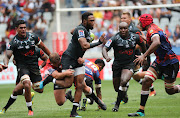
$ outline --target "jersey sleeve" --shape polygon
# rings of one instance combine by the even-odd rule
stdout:
[[[135,35],[137,42],[138,45],[141,46],[145,45],[143,39],[139,36],[141,35],[136,34]]]
[[[36,35],[34,35],[35,45],[39,45],[41,43],[41,39]]]
[[[115,40],[114,36],[108,40],[105,45],[106,48],[111,49],[111,48],[113,45],[114,40]]]
[[[76,35],[78,40],[81,38],[85,38],[86,37],[86,33],[85,29],[81,28],[77,28],[75,31],[75,35]]]
[[[7,50],[11,50],[14,51],[15,45],[13,42],[14,42],[12,39],[11,43],[10,41],[7,47]]]
[[[158,34],[158,30],[157,30],[153,28],[151,28],[151,29],[147,31],[147,35],[149,38],[150,40],[151,38],[154,34]]]

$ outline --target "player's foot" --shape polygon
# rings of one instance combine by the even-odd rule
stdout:
[[[80,115],[76,112],[77,113],[72,113],[71,111],[70,117],[77,117],[82,118],[82,116],[78,116]]]
[[[40,89],[43,89],[44,85],[43,87],[43,82],[45,81],[40,81],[40,86],[39,84]]]
[[[125,104],[125,103],[122,99],[120,103],[121,104]]]
[[[33,111],[29,110],[28,112],[28,116],[33,116]]]
[[[155,90],[150,92],[149,96],[155,96],[156,95],[156,91]]]
[[[0,109],[0,114],[2,114],[6,113],[6,111],[4,107],[1,111]]]
[[[83,111],[87,110],[86,109],[87,103],[87,98],[83,98],[83,103],[81,109]]]
[[[72,90],[69,89],[66,93],[66,98],[70,100],[72,103],[74,100],[74,98],[72,96]]]
[[[119,107],[116,105],[112,108],[113,113],[114,112],[118,112]]]
[[[145,113],[144,113],[139,110],[135,113],[129,113],[128,116],[131,117],[132,117],[145,116]]]
[[[33,100],[35,93],[33,92],[31,92],[31,99],[33,105]]]
[[[107,108],[107,107],[98,97],[98,102],[97,103],[100,107],[102,110],[106,110]]]

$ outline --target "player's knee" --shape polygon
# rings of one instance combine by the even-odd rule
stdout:
[[[148,87],[150,87],[152,83],[152,80],[148,78],[144,78],[142,81],[142,85]]]
[[[66,87],[64,88],[70,88],[72,85],[72,83],[67,83]]]
[[[27,76],[26,74],[22,76],[20,80],[21,83],[24,84],[24,81],[25,83],[30,82],[30,78],[28,74]]]
[[[58,101],[57,104],[58,106],[62,106],[64,103],[64,101]]]
[[[122,79],[121,82],[120,86],[121,85],[122,86],[126,86],[127,82],[127,80]]]
[[[167,94],[169,95],[173,95],[174,93],[175,92],[171,89],[166,89],[168,88],[165,89]]]

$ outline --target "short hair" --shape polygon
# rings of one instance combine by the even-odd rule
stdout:
[[[95,64],[102,64],[104,68],[105,65],[105,62],[101,59],[96,59],[95,62]]]
[[[131,19],[131,15],[130,12],[126,11],[123,11],[122,15],[128,15]]]
[[[23,20],[18,20],[16,23],[15,27],[19,27],[20,24],[25,24],[27,23]]]
[[[82,14],[82,23],[83,21],[83,20],[87,20],[90,15],[94,15],[90,12],[86,12]]]
[[[49,56],[50,62],[52,63],[56,63],[60,61],[60,57],[58,53],[51,53]]]

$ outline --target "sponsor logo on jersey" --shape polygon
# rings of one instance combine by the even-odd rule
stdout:
[[[110,38],[105,45],[107,47],[109,47],[111,45],[112,41]]]
[[[150,33],[154,32],[152,31],[154,30],[150,30]]]
[[[78,30],[79,37],[85,37],[84,31],[82,30]]]

